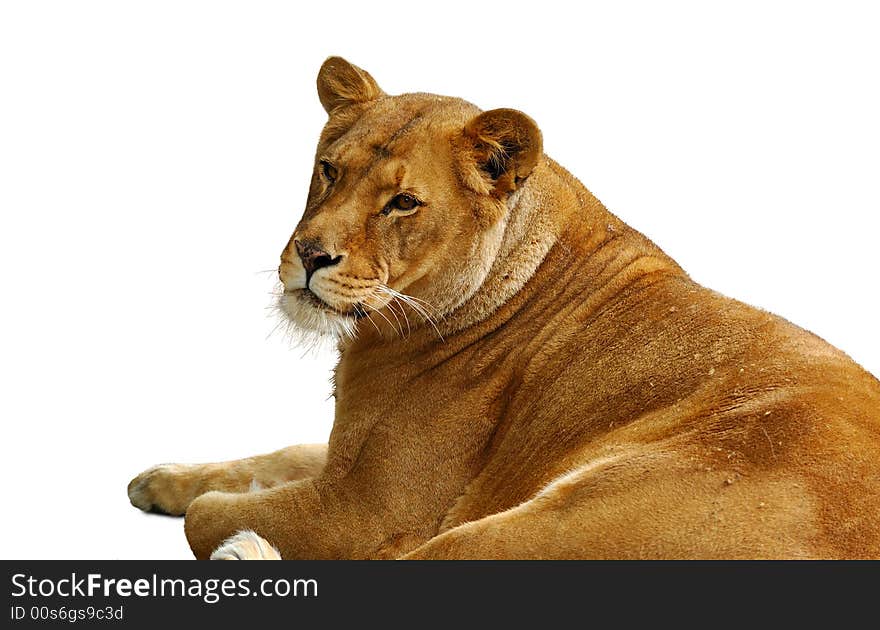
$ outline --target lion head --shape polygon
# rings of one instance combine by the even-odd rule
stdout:
[[[319,139],[305,212],[282,253],[279,274],[284,288],[278,305],[294,324],[308,331],[354,337],[363,321],[400,323],[406,308],[428,321],[450,313],[473,296],[485,280],[501,244],[511,198],[534,169],[542,153],[542,138],[536,123],[525,114],[508,108],[484,112],[462,99],[420,93],[392,96],[385,94],[367,72],[336,56],[323,63],[317,78],[318,96],[329,117]]]

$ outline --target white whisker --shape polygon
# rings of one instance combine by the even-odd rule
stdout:
[[[382,335],[381,331],[378,326],[372,319],[372,315],[370,314],[365,317],[365,319],[371,323],[376,330],[377,332],[380,336]]]
[[[393,308],[391,308],[391,303],[389,303],[388,308],[395,320],[399,328],[399,332],[397,327],[395,330],[399,333],[399,336],[403,337],[403,330],[402,325]]]
[[[403,316],[406,323],[407,329],[407,337],[411,332],[411,328],[409,320],[405,310],[401,304],[401,313]],[[389,304],[390,308],[392,304],[396,304],[400,301],[396,297],[393,302]]]
[[[436,311],[436,309],[423,300],[418,299],[395,290],[383,284],[378,284],[377,289],[379,292],[391,297],[393,300],[398,301],[402,304],[407,304],[411,308],[427,323],[431,325],[441,341],[444,339],[433,317],[428,311],[426,307],[422,305],[423,303],[432,309]]]
[[[442,320],[442,316],[433,305],[419,298],[404,294],[391,288],[386,286],[385,289],[392,295],[393,295],[400,300],[410,304],[413,308],[417,308],[427,312],[427,308],[433,311],[432,316]]]
[[[396,333],[399,333],[398,329],[394,326],[390,320],[386,317],[382,311],[371,306],[367,305],[367,308],[381,316],[389,325]]]

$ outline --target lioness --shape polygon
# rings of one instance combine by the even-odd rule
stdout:
[[[425,94],[386,95],[368,73],[340,58],[329,58],[317,76],[318,95],[330,118],[320,136],[305,213],[280,257],[281,308],[297,326],[319,333],[337,335],[340,358],[335,371],[335,420],[328,445],[294,446],[274,453],[222,464],[159,466],[139,475],[129,486],[130,501],[139,508],[185,515],[185,532],[196,557],[244,558],[475,558],[880,558],[880,383],[839,350],[781,318],[702,288],[654,244],[614,216],[573,176],[543,153],[541,133],[532,118],[508,108],[483,112],[461,99]]]

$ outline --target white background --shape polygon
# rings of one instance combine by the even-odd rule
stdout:
[[[608,3],[602,8],[575,2],[358,2],[152,2],[3,2],[0,6],[0,399],[3,510],[0,558],[189,558],[180,520],[141,514],[129,505],[124,489],[130,477],[156,462],[228,459],[327,437],[333,420],[328,381],[333,355],[290,350],[267,316],[273,269],[303,206],[316,138],[325,118],[314,91],[315,73],[326,55],[340,54],[370,71],[387,92],[426,91],[462,96],[486,108],[522,108],[542,125],[547,152],[579,177],[612,211],[652,238],[706,286],[774,311],[830,340],[876,374],[880,373],[877,280],[880,149],[880,24],[869,3],[727,3]]]

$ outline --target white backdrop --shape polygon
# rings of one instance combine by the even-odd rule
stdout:
[[[0,408],[4,489],[0,558],[189,558],[180,520],[141,514],[129,505],[124,488],[130,477],[156,462],[226,459],[327,438],[332,422],[329,380],[331,352],[305,356],[275,335],[267,311],[274,267],[304,204],[314,145],[325,116],[314,93],[314,77],[324,57],[338,53],[370,71],[387,92],[426,91],[462,96],[485,108],[518,107],[543,127],[546,150],[584,182],[611,210],[656,241],[706,286],[784,315],[838,345],[875,374],[880,374],[876,254],[880,211],[879,22],[869,3],[728,3],[608,3],[602,8],[575,2],[314,3],[145,1],[0,3]]]

